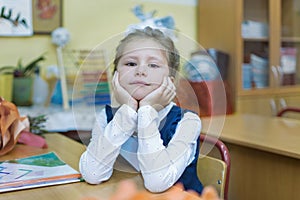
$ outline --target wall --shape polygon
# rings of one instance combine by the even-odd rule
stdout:
[[[113,35],[123,32],[129,24],[138,23],[139,21],[130,10],[133,7],[138,4],[142,4],[145,12],[149,12],[155,9],[157,10],[156,17],[163,17],[170,14],[174,17],[177,29],[188,38],[195,40],[196,36],[196,3],[183,3],[186,1],[178,0],[176,4],[164,3],[159,3],[158,1],[144,0],[124,0],[120,1],[110,0],[63,0],[63,26],[68,29],[71,35],[71,41],[65,48],[93,48],[110,38]],[[0,37],[0,44],[1,48],[0,55],[0,66],[9,65],[15,65],[18,59],[21,58],[25,64],[42,53],[46,52],[47,59],[42,66],[56,64],[56,56],[55,47],[51,42],[51,37],[48,35],[35,35],[31,37]],[[182,48],[194,50],[190,45],[186,47],[184,42]],[[197,2],[192,0],[186,2]]]

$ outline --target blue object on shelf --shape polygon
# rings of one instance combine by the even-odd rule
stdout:
[[[51,103],[56,104],[61,104],[62,106],[63,102],[62,93],[61,86],[61,82],[59,79],[56,83],[56,85],[51,98]]]
[[[268,86],[269,78],[269,63],[267,58],[261,57],[254,54],[251,54],[250,57],[252,67],[253,79],[256,88],[264,88]]]
[[[243,88],[246,89],[251,89],[252,87],[252,65],[250,64],[244,63],[243,66],[242,71],[243,69]]]

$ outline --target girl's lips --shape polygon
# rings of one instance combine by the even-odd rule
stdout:
[[[136,85],[141,85],[150,86],[150,84],[143,81],[134,81],[129,84]]]

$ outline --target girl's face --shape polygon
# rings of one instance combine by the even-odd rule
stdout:
[[[156,89],[160,86],[162,82],[164,77],[169,76],[169,69],[166,54],[161,45],[154,41],[150,39],[137,39],[139,40],[131,41],[125,45],[122,56],[119,61],[117,66],[117,70],[119,73],[119,80],[120,84],[131,96],[137,100],[141,100],[142,99],[151,92]]]

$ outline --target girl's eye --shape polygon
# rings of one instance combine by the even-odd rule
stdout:
[[[137,65],[137,64],[133,62],[129,62],[124,64],[127,66],[128,66],[132,67]]]
[[[156,64],[149,64],[147,65],[151,68],[159,68],[160,66]]]

